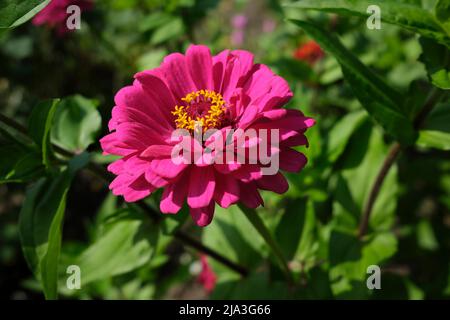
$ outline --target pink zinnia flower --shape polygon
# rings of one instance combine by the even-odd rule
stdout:
[[[310,40],[296,49],[294,53],[294,57],[298,60],[304,61],[311,65],[313,65],[314,64],[324,56],[324,53],[320,46],[314,41]]]
[[[75,5],[79,6],[81,11],[83,11],[91,9],[93,4],[91,0],[53,0],[33,18],[32,23],[35,25],[46,25],[57,30],[58,34],[62,35],[68,32],[73,31],[68,29],[66,25],[66,21],[69,15],[67,12],[67,8],[71,5]]]
[[[208,293],[211,293],[215,287],[217,278],[216,275],[208,263],[206,255],[202,255],[200,256],[201,264],[201,271],[197,279],[199,283],[201,283],[205,289]]]
[[[279,169],[289,172],[299,172],[307,162],[306,156],[291,147],[308,144],[304,132],[314,124],[314,120],[305,116],[298,110],[280,108],[291,99],[292,93],[286,81],[272,72],[268,67],[262,64],[255,64],[252,53],[242,50],[224,51],[212,57],[208,47],[200,45],[191,45],[185,54],[175,53],[168,55],[159,68],[137,73],[132,85],[121,89],[115,97],[115,105],[109,125],[110,133],[100,140],[104,153],[123,157],[108,166],[108,170],[117,176],[110,186],[114,195],[123,195],[126,201],[133,202],[148,196],[158,188],[164,188],[159,209],[164,213],[176,214],[187,200],[191,216],[199,226],[207,226],[212,220],[216,203],[225,208],[240,201],[249,208],[256,208],[264,203],[257,189],[270,190],[280,194],[287,192],[288,184],[281,172],[277,171],[275,175],[264,175],[262,163],[250,164],[236,162],[206,164],[202,163],[186,164],[176,164],[171,157],[172,149],[179,143],[171,138],[174,129],[187,129],[193,137],[194,123],[202,122],[205,129],[218,129],[221,134],[226,135],[228,129],[268,129],[279,129],[279,148],[270,152],[279,155]],[[244,146],[248,148],[257,147],[261,140],[255,139]],[[191,143],[199,145],[196,139],[191,136]],[[200,149],[205,150],[207,145],[201,145]]]

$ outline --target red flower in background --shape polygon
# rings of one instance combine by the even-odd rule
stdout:
[[[304,61],[311,65],[313,65],[314,64],[324,56],[324,53],[320,46],[315,42],[315,41],[311,40],[298,47],[294,53],[294,58],[298,60]]]
[[[197,280],[200,284],[201,283],[207,292],[210,293],[212,292],[216,284],[216,275],[210,266],[209,266],[206,255],[201,255],[200,257],[202,269]]]
[[[56,29],[59,35],[62,35],[73,30],[68,29],[66,23],[69,13],[67,13],[67,8],[72,5],[77,5],[80,9],[82,11],[90,10],[92,8],[93,4],[92,0],[52,0],[48,5],[33,18],[32,23],[37,26],[42,25],[47,25],[48,27]]]

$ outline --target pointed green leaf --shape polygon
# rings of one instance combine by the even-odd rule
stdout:
[[[446,5],[442,4],[438,6],[438,18],[432,11],[424,9],[420,6],[409,3],[405,3],[400,1],[386,0],[370,1],[372,0],[301,0],[286,6],[292,8],[316,10],[333,13],[359,16],[365,19],[373,14],[368,9],[370,5],[377,5],[380,9],[380,17],[383,22],[398,25],[404,28],[435,40],[445,45],[450,48],[450,29],[447,23],[442,22],[439,17],[446,18],[446,12],[445,14]]]
[[[59,103],[59,99],[55,99],[42,102],[35,106],[32,111],[29,119],[29,123],[28,127],[30,136],[41,149],[42,153],[43,162],[46,167],[50,167],[51,148],[50,139],[50,131],[52,127],[55,112],[57,107]]]
[[[15,27],[29,20],[30,19],[47,5],[51,0],[2,0],[2,4],[0,6],[0,28],[10,28]]]
[[[353,92],[363,106],[374,119],[390,134],[404,144],[412,144],[416,139],[417,135],[410,120],[402,111],[403,95],[390,87],[377,75],[364,65],[360,60],[344,47],[337,37],[331,34],[313,23],[296,20],[290,20],[301,28],[318,42],[321,47],[332,54],[338,61],[341,65],[345,77],[351,86]]]
[[[147,216],[139,212],[135,211],[125,210],[119,216],[113,215],[114,219],[111,221],[107,220],[104,233],[97,238],[91,245],[69,264],[79,265],[81,272],[81,283],[82,287],[92,282],[128,272],[148,263],[153,255],[158,239],[159,232],[157,226],[153,225]]]
[[[37,278],[41,281],[46,299],[57,299],[57,269],[61,246],[62,227],[67,193],[74,174],[88,162],[88,154],[83,154],[72,159],[67,169],[64,170],[55,177],[40,180],[28,190],[24,204],[20,213],[19,227],[21,242],[25,257],[29,266]]]

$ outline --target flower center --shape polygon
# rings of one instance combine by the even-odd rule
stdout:
[[[177,128],[191,130],[193,131],[196,127],[201,126],[204,131],[214,128],[217,128],[221,126],[225,111],[225,102],[223,98],[220,94],[210,90],[199,90],[187,94],[184,98],[180,99],[185,102],[185,105],[175,106],[175,110],[171,113],[176,117],[175,122]]]

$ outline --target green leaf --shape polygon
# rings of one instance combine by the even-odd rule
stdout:
[[[422,49],[422,53],[420,57],[420,61],[422,61],[426,68],[431,82],[432,84],[441,89],[450,90],[450,54],[448,48],[426,38],[420,38],[420,42]]]
[[[38,279],[42,282],[42,286],[47,299],[57,299],[57,271],[61,245],[62,224],[63,220],[67,193],[74,174],[88,162],[88,154],[83,154],[72,159],[68,167],[54,178],[41,179],[27,191],[26,199],[20,213],[19,224],[20,237],[22,246],[26,260],[30,268]]]
[[[271,233],[262,220],[258,214],[255,209],[248,208],[243,205],[239,205],[239,207],[244,214],[252,225],[258,232],[270,249],[272,253],[277,259],[283,271],[284,271],[288,281],[292,281],[292,275],[287,262],[286,258],[278,244],[275,240]]]
[[[315,254],[317,253],[318,245],[317,224],[316,215],[313,202],[309,200],[306,207],[305,220],[302,231],[300,240],[295,256],[295,258],[305,264],[306,267],[308,267],[307,263],[310,259],[315,264]]]
[[[387,154],[388,149],[383,140],[382,134],[374,128],[370,128],[369,124],[365,124],[355,133],[342,157],[339,164],[342,168],[337,178],[335,189],[333,207],[333,213],[339,226],[353,232],[357,229],[361,214],[379,170]],[[370,227],[374,230],[388,230],[392,227],[394,220],[394,214],[396,209],[398,184],[397,179],[397,167],[394,163],[384,181],[372,211],[370,219]]]
[[[436,3],[435,10],[435,14],[438,20],[443,24],[447,31],[450,30],[450,1],[448,0],[440,0]]]
[[[275,233],[275,239],[279,244],[284,256],[291,260],[297,250],[301,236],[302,236],[306,221],[306,209],[307,201],[304,199],[297,199],[286,204],[286,208],[281,219],[276,228]]]
[[[314,254],[317,248],[317,224],[314,209],[313,202],[306,199],[296,199],[287,203],[285,211],[278,224],[275,231],[275,239],[279,245],[283,254],[289,261],[296,260],[302,263],[306,270],[308,267],[308,262],[314,262]]]
[[[422,130],[419,133],[419,138],[417,142],[417,145],[424,147],[430,147],[443,150],[450,150],[450,133],[440,131]]]
[[[152,224],[148,217],[137,211],[125,210],[119,216],[113,215],[113,221],[106,221],[105,229],[104,233],[100,236],[83,252],[69,264],[79,265],[81,272],[81,285],[84,286],[92,282],[128,272],[137,268],[149,262],[153,254],[158,238],[158,228]]]
[[[202,241],[208,245],[212,249],[217,250],[223,255],[233,261],[250,268],[256,268],[262,262],[262,255],[267,256],[267,248],[265,248],[263,240],[247,219],[242,213],[236,205],[226,209],[216,206],[216,212],[213,220],[209,226],[203,230],[202,237]],[[225,273],[230,270],[219,264],[214,264],[218,269]]]
[[[419,133],[419,138],[416,144],[422,147],[429,147],[444,150],[450,150],[450,105],[447,101],[442,103],[436,105],[436,106],[426,119],[423,128]]]
[[[329,132],[328,148],[327,153],[328,157],[328,161],[332,163],[335,162],[345,149],[346,146],[350,138],[354,131],[360,127],[363,122],[367,119],[367,114],[363,111],[355,111],[357,112],[352,112],[346,115],[337,122]]]
[[[432,75],[431,74],[432,82],[436,87],[447,90],[450,90],[450,71],[444,70],[440,70]]]
[[[42,102],[35,106],[32,111],[29,120],[29,134],[35,142],[42,150],[42,158],[43,163],[47,168],[50,167],[51,148],[50,139],[50,131],[52,127],[55,112],[60,100],[58,99],[53,99]]]
[[[94,142],[101,127],[101,117],[97,109],[97,102],[76,94],[75,96],[64,98],[60,103],[54,116],[54,123],[51,129],[51,141],[55,144],[68,150],[78,153],[85,150],[90,144]]]
[[[167,50],[165,49],[156,49],[146,53],[139,57],[136,63],[137,71],[141,71],[148,70],[158,67],[160,65],[164,58],[167,54]]]
[[[362,243],[355,235],[340,231],[334,230],[331,234],[329,242],[330,280],[332,283],[332,288],[334,294],[343,298],[364,298],[367,294],[366,280],[367,276],[367,268],[372,265],[377,265],[381,267],[381,263],[395,254],[397,250],[397,241],[394,235],[387,232],[377,234]]]
[[[30,19],[46,6],[51,0],[3,0],[0,6],[0,28],[12,28],[24,23]]]
[[[444,23],[439,17],[445,18],[445,5],[438,5],[438,17],[435,16],[434,13],[419,6],[398,1],[383,0],[379,0],[375,2],[370,0],[301,0],[287,6],[291,8],[306,9],[316,10],[333,13],[358,16],[366,18],[373,14],[367,11],[368,7],[375,4],[381,9],[381,20],[386,23],[395,24],[414,32],[433,39],[450,48],[450,29],[447,23]]]
[[[161,26],[155,30],[153,34],[150,42],[154,45],[160,44],[167,41],[181,36],[184,32],[184,28],[183,21],[179,18],[172,18],[171,21]]]
[[[163,220],[162,218],[161,225],[161,229],[163,233],[167,235],[171,235],[181,228],[190,215],[189,212],[189,208],[185,205],[177,214],[171,215],[166,215]]]
[[[416,229],[418,246],[422,249],[433,251],[436,251],[439,247],[439,243],[437,239],[432,225],[430,221],[425,219],[422,219],[418,224]]]
[[[28,147],[16,144],[9,143],[0,146],[0,184],[4,183],[19,182],[25,182],[41,176],[45,172],[42,162],[40,153]]]
[[[148,15],[139,22],[139,30],[140,32],[144,32],[149,31],[161,26],[170,22],[173,18],[172,16],[166,13],[160,12],[156,12],[149,15]]]
[[[389,87],[383,80],[364,65],[349,51],[343,46],[337,37],[322,29],[316,25],[308,22],[296,20],[290,20],[294,23],[305,30],[308,34],[316,40],[322,48],[334,55],[340,64],[345,77],[351,86],[354,94],[372,117],[390,134],[404,144],[412,144],[416,139],[417,135],[410,120],[402,111],[402,105],[403,101],[402,94]]]

